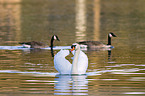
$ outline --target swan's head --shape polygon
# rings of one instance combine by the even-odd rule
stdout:
[[[109,37],[118,37],[113,33],[111,32],[107,35],[109,35]]]
[[[53,35],[52,38],[53,40],[57,40],[60,41],[57,35]]]
[[[71,47],[71,53],[73,50],[77,50],[81,48],[80,47],[78,43],[73,43]]]

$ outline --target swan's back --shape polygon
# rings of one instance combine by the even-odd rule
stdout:
[[[70,51],[69,53],[69,50],[60,50],[54,57],[54,66],[57,71],[61,74],[70,74],[72,65],[65,57],[68,55],[69,55]]]

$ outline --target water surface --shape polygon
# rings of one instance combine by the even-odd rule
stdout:
[[[49,46],[51,36],[55,34],[59,36],[60,42],[56,41],[53,45],[62,46],[71,46],[72,43],[85,40],[97,40],[107,44],[107,33],[112,32],[118,36],[116,38],[112,38],[112,45],[115,47],[110,51],[106,50],[90,51],[84,51],[87,55],[89,59],[89,66],[86,75],[75,76],[63,75],[59,75],[54,67],[53,58],[49,49],[42,49],[38,50],[30,49],[27,50],[15,49],[1,47],[0,54],[0,96],[32,96],[65,95],[73,95],[106,96],[144,96],[145,94],[145,49],[145,27],[145,11],[144,0],[124,0],[126,1],[118,0],[60,0],[17,0],[9,1],[5,0],[0,0],[0,46],[22,46],[17,43],[23,41],[33,41],[31,40],[46,42]],[[54,50],[55,55],[59,50]],[[70,60],[70,56],[66,57]]]

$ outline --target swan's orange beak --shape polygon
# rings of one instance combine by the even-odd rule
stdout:
[[[72,47],[71,49],[71,53],[74,49],[75,51],[75,47]]]

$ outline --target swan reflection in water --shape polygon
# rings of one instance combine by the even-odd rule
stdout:
[[[54,65],[55,69],[59,72],[60,75],[57,75],[55,79],[56,83],[55,81],[55,91],[57,92],[53,94],[58,95],[89,95],[87,94],[88,90],[88,82],[86,78],[87,77],[86,75],[86,71],[88,67],[88,58],[86,54],[80,50],[80,48],[79,44],[74,43],[71,47],[71,51],[73,55],[74,55],[72,65],[65,57],[70,54],[70,51],[68,50],[60,50],[54,57]]]
[[[55,85],[54,89],[55,87],[55,91],[54,95],[88,95],[88,80],[86,79],[87,77],[87,75],[57,75],[55,79],[55,82],[56,80],[54,87]]]
[[[55,69],[60,73],[58,74],[77,74],[75,75],[80,74],[86,74],[86,71],[88,67],[88,58],[86,54],[80,50],[80,48],[79,44],[75,43],[71,46],[71,53],[74,55],[72,64],[64,57],[68,56],[70,53],[70,51],[68,50],[60,50],[54,57],[54,65]]]

